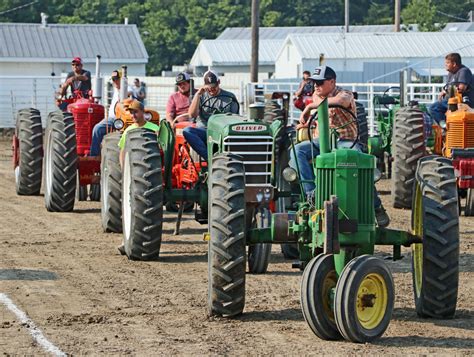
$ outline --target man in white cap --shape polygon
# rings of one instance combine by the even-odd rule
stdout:
[[[197,118],[197,127],[188,127],[183,130],[183,134],[186,140],[190,145],[201,157],[207,161],[207,123],[212,114],[219,113],[225,113],[230,112],[236,114],[239,112],[239,106],[236,98],[234,94],[220,88],[220,81],[218,75],[214,72],[209,70],[204,75],[204,86],[197,91],[190,106],[188,114],[192,118]]]
[[[337,148],[351,148],[355,150],[361,151],[361,146],[357,143],[353,145],[358,138],[358,134],[357,123],[352,115],[346,111],[349,111],[356,115],[356,107],[353,93],[340,87],[336,86],[336,74],[334,70],[327,66],[321,66],[316,68],[310,78],[314,84],[315,90],[312,97],[313,102],[306,107],[301,114],[297,129],[307,127],[308,123],[306,119],[311,110],[316,109],[327,98],[328,106],[335,105],[343,108],[333,107],[329,109],[329,124],[330,128],[337,128],[338,135]],[[294,152],[290,149],[290,166],[296,169],[296,159],[300,171],[301,179],[310,181],[302,184],[307,195],[315,190],[312,162],[320,153],[319,138],[316,137],[308,141],[301,142],[295,146],[296,158]],[[384,227],[388,226],[390,220],[374,187],[374,203],[376,219],[379,226]]]

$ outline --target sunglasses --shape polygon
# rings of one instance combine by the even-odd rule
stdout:
[[[326,80],[314,80],[315,87],[316,86],[320,86],[324,85],[324,84]]]

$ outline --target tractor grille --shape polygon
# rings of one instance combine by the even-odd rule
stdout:
[[[334,188],[334,175],[335,169],[328,169],[318,168],[316,175],[316,185],[321,189],[316,189],[316,201],[315,201],[317,209],[324,209],[324,201],[329,200],[331,195],[333,195],[335,191]]]
[[[270,136],[228,136],[224,138],[223,144],[224,146],[223,151],[242,156],[245,168],[246,186],[271,186],[271,171],[273,148],[273,138]]]
[[[358,171],[358,184],[359,188],[358,211],[358,220],[360,224],[373,224],[374,220],[374,169],[361,169],[361,167]]]
[[[358,185],[358,208],[357,219],[359,224],[373,224],[374,220],[374,200],[373,177],[374,176],[373,169],[359,169],[357,177]],[[331,196],[336,192],[334,184],[336,179],[334,178],[335,170],[334,169],[318,168],[316,174],[316,186],[321,189],[316,189],[316,209],[324,209],[324,201],[329,200]]]
[[[474,122],[470,121],[466,121],[462,122],[453,122],[449,123],[449,130],[447,130],[447,140],[446,145],[448,149],[457,148],[474,148]]]

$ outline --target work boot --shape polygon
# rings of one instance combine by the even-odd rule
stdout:
[[[390,219],[385,210],[382,204],[379,207],[375,208],[375,216],[377,224],[379,227],[384,228],[388,226],[390,222]]]

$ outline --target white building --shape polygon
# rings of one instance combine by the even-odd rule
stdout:
[[[127,65],[130,76],[145,76],[145,66],[148,61],[148,55],[139,33],[136,25],[68,24],[47,24],[45,20],[42,24],[10,23],[0,23],[0,76],[60,76],[71,71],[71,59],[77,56],[81,57],[84,63],[84,68],[95,74],[95,61],[96,55],[101,55],[102,63],[102,73],[107,74],[123,65]]]

